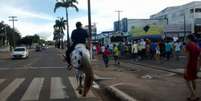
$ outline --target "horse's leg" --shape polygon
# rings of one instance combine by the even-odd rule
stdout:
[[[94,79],[93,74],[93,72],[91,68],[88,70],[87,71],[84,83],[84,87],[83,96],[85,97],[88,92],[90,89],[92,85]]]
[[[79,77],[79,84],[78,89],[78,93],[81,95],[83,91],[82,90],[83,86],[82,85],[82,81],[83,79],[81,75]]]
[[[92,85],[94,79],[93,75],[94,77],[92,68],[89,57],[85,54],[83,54],[81,63],[83,68],[82,68],[84,75],[85,73],[84,87],[83,95],[81,95],[85,97],[87,94]]]
[[[80,74],[79,80],[79,84],[82,89],[83,85],[82,87],[82,81],[83,79],[81,75]]]
[[[78,83],[76,91],[77,89],[79,91],[81,87],[80,86],[80,74],[78,70],[76,73],[77,85]]]

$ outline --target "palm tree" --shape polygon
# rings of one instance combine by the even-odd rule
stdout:
[[[60,19],[55,21],[54,30],[54,34],[53,32],[54,36],[54,40],[56,40],[57,45],[58,43],[58,48],[62,47],[63,49],[63,43],[64,31],[62,30],[65,30],[65,21],[63,17],[61,18]]]
[[[77,6],[74,4],[78,4],[77,0],[63,0],[59,1],[57,0],[57,3],[55,5],[54,12],[56,12],[56,10],[60,7],[62,7],[66,8],[66,16],[67,30],[67,44],[68,48],[70,44],[69,31],[69,27],[68,14],[68,8],[75,8],[75,9],[78,13],[79,10]]]
[[[5,45],[5,25],[3,21],[1,21],[0,24],[0,47]]]
[[[14,48],[15,47],[15,43],[21,38],[19,31],[16,31],[18,30],[11,28],[9,25],[5,24],[2,20],[0,23],[0,40],[1,41],[2,41],[2,43],[2,45],[7,45],[7,43],[5,43],[5,41],[9,43],[11,49],[12,46]],[[13,39],[14,41],[13,36],[13,35],[17,37],[15,37],[16,39],[14,43]],[[1,42],[0,42],[0,45],[1,43]]]

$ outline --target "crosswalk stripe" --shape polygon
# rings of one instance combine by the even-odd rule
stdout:
[[[64,86],[63,82],[62,84],[62,79],[59,77],[54,77],[52,78],[51,79],[51,88],[50,99],[62,99],[69,98],[69,95],[68,97],[65,90],[66,86]]]
[[[0,84],[4,82],[6,80],[4,79],[0,79]]]
[[[76,93],[76,95],[78,98],[82,98],[82,97],[78,92],[76,89],[78,85],[77,86],[77,81],[75,77],[69,77],[70,82],[72,86]],[[87,95],[87,97],[95,97],[95,96],[90,89]]]
[[[3,90],[0,94],[0,101],[6,101],[7,98],[16,90],[25,79],[23,78],[18,78],[16,79]]]
[[[21,100],[21,101],[34,100],[38,100],[39,98],[40,92],[44,82],[44,78],[34,78],[31,83],[30,86],[29,86]]]

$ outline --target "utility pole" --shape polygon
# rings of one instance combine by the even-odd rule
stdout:
[[[68,8],[66,8],[66,22],[67,28],[66,26],[67,32],[67,48],[68,50],[70,46],[70,42],[69,31],[69,26],[68,13]]]
[[[124,11],[118,10],[114,11],[117,12],[118,16],[118,31],[120,31],[120,14]]]
[[[186,36],[186,17],[184,12],[184,40]]]
[[[12,21],[13,27],[14,30],[14,25],[15,21],[19,21],[17,20],[17,16],[9,16],[9,21]]]
[[[89,35],[89,39],[90,43],[89,41],[90,47],[89,45],[90,49],[90,55],[91,57],[90,58],[92,59],[92,34],[91,21],[91,2],[92,1],[88,0],[88,27]]]
[[[9,16],[9,21],[11,21],[13,25],[13,31],[15,28],[14,24],[16,20],[17,21],[18,21],[17,18],[17,16]],[[15,37],[14,32],[12,36],[13,38],[13,48],[15,48]]]

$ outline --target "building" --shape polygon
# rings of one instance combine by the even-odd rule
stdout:
[[[152,34],[161,34],[163,33],[162,28],[163,30],[163,26],[166,22],[165,20],[161,19],[131,19],[123,18],[120,22],[120,27],[118,27],[118,21],[114,22],[114,31],[118,31],[123,32],[124,36],[129,36],[129,35],[137,37],[136,36],[154,35]],[[146,29],[147,27],[147,31]]]
[[[110,43],[111,43],[111,38],[114,32],[115,31],[104,31],[99,34],[97,34],[97,40],[102,44],[106,45]]]
[[[195,1],[187,4],[181,5],[180,6],[168,7],[156,14],[150,16],[150,19],[163,19],[167,21],[167,25],[166,23],[164,30],[165,35],[169,36],[173,36],[182,37],[190,33],[195,33],[193,32],[200,33],[201,35],[201,1]]]
[[[94,25],[91,25],[92,35],[92,40],[95,41],[97,40],[97,29],[96,24],[92,24]],[[88,31],[88,25],[87,25],[83,27],[85,28],[84,29]]]

